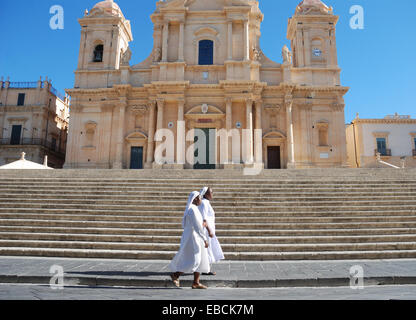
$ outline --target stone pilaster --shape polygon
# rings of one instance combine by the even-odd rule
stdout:
[[[147,160],[145,166],[147,168],[151,168],[154,160],[154,146],[155,126],[155,119],[156,105],[156,101],[152,101],[151,103],[150,101],[149,116],[148,142],[147,153]]]

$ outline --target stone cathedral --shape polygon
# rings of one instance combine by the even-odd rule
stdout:
[[[260,48],[261,24],[264,17],[256,0],[168,0],[156,2],[156,11],[152,14],[154,44],[152,52],[146,60],[136,65],[130,65],[132,53],[128,45],[133,41],[131,25],[115,2],[108,0],[97,4],[80,19],[81,33],[79,56],[74,88],[66,90],[72,97],[69,133],[65,168],[131,169],[235,169],[256,166],[267,169],[334,167],[348,167],[347,161],[344,108],[344,96],[349,89],[340,84],[340,68],[337,61],[336,26],[339,17],[333,14],[333,9],[319,0],[304,0],[296,7],[287,27],[287,37],[292,45],[282,48],[282,62],[274,62],[267,58]]]

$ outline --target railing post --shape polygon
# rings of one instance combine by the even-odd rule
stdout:
[[[404,169],[405,167],[406,157],[405,156],[400,158],[401,162],[401,168]]]

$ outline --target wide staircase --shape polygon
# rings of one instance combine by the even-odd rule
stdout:
[[[308,170],[291,170],[263,171],[259,176],[244,176],[241,171],[171,171],[167,170],[147,171],[78,170],[0,171],[0,256],[31,256],[132,259],[171,259],[178,250],[182,232],[181,221],[189,193],[210,185],[214,191],[213,205],[217,218],[217,235],[228,260],[382,259],[397,258],[416,258],[416,169],[312,169]]]

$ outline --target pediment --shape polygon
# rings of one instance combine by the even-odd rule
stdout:
[[[147,138],[148,138],[146,134],[140,131],[136,131],[131,133],[125,138],[125,140],[130,141],[135,141],[142,140],[140,141],[147,140]]]
[[[217,36],[219,33],[219,31],[212,27],[208,26],[204,26],[196,30],[194,34],[197,36],[202,35],[208,35]]]
[[[263,137],[263,139],[286,139],[286,137],[282,132],[275,130],[277,131],[273,131],[266,133]]]

